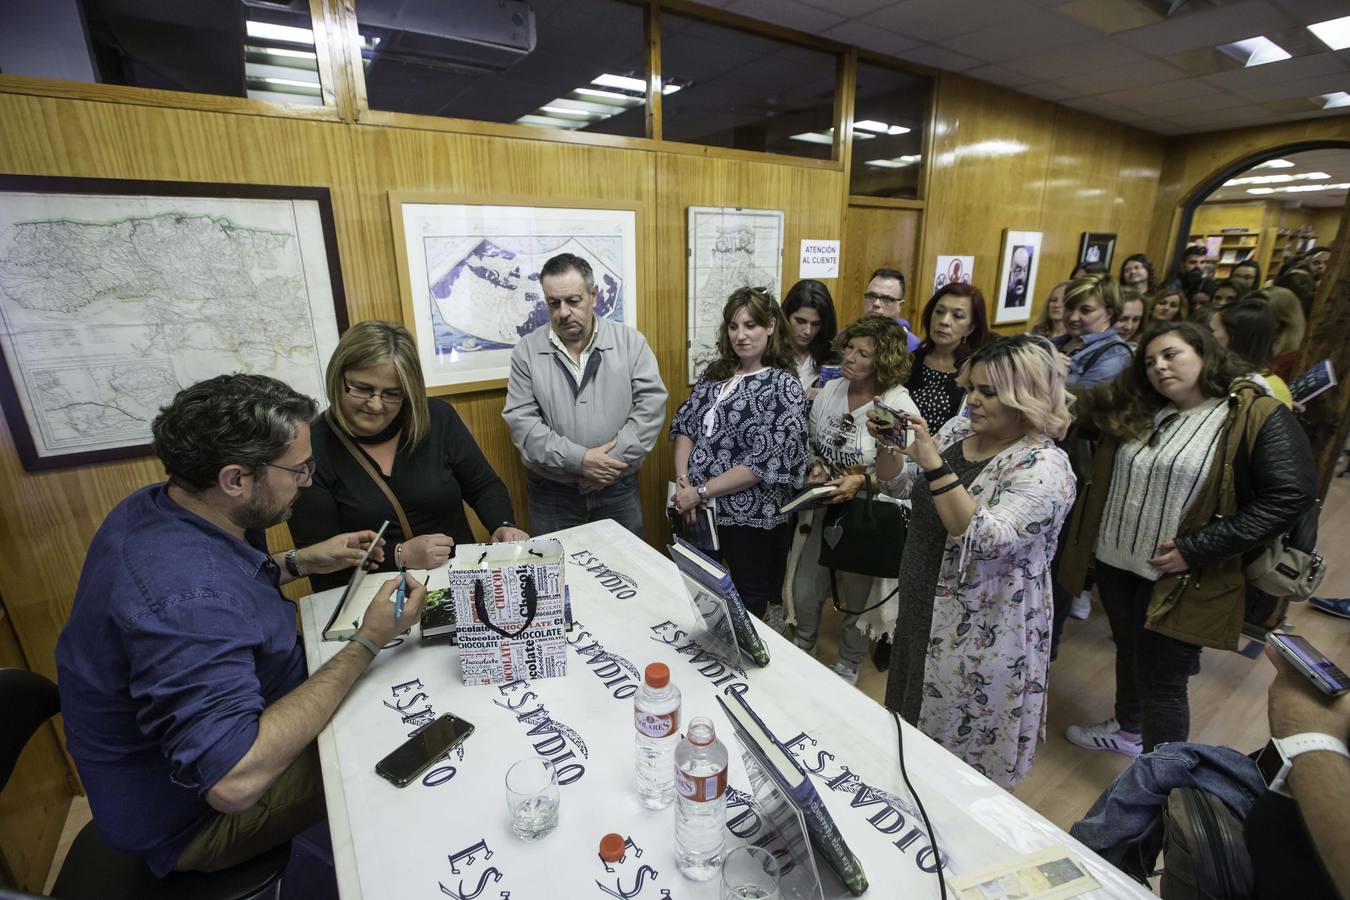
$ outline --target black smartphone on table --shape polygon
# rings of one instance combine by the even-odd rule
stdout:
[[[1318,650],[1305,637],[1279,632],[1270,632],[1266,637],[1266,641],[1276,648],[1290,663],[1307,677],[1324,693],[1330,696],[1338,696],[1350,690],[1350,677]]]
[[[471,723],[447,712],[416,732],[405,742],[376,764],[375,772],[400,788],[409,784],[449,751],[459,745],[475,730]]]

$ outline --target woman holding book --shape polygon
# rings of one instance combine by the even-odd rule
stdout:
[[[805,402],[787,324],[779,305],[766,290],[742,287],[727,298],[718,343],[719,358],[711,363],[678,411],[671,426],[677,487],[672,504],[691,522],[698,506],[713,505],[722,556],[744,605],[758,617],[765,617],[771,604],[781,604],[781,591],[792,537],[790,519],[780,508],[793,497],[807,469]]]
[[[1049,341],[1033,334],[1001,338],[975,352],[962,369],[959,381],[966,392],[969,415],[953,418],[933,437],[922,419],[911,419],[909,444],[902,448],[884,444],[875,466],[884,491],[912,501],[913,507],[900,573],[900,619],[895,633],[886,704],[996,783],[1010,789],[1026,776],[1044,726],[1051,623],[1051,566],[1059,530],[1076,494],[1068,457],[1056,444],[1069,425],[1066,367]],[[869,420],[869,430],[880,435],[879,423]]]
[[[310,546],[341,532],[376,528],[387,519],[383,569],[432,569],[446,562],[455,544],[475,540],[462,504],[467,500],[496,542],[528,539],[528,535],[516,527],[507,489],[482,454],[468,429],[448,402],[427,399],[414,339],[400,324],[370,320],[347,329],[326,368],[325,388],[332,405],[310,424],[315,468],[312,485],[298,495],[289,525],[296,547]],[[347,572],[310,578],[314,590],[323,590],[345,583]]]
[[[830,572],[819,564],[823,528],[831,510],[851,500],[875,471],[877,442],[864,425],[878,395],[883,405],[910,415],[920,415],[904,384],[912,365],[904,334],[893,320],[874,316],[862,318],[839,333],[834,345],[841,357],[841,378],[827,382],[811,404],[807,427],[812,459],[806,483],[834,485],[834,491],[824,499],[826,506],[806,511],[799,518],[788,569],[793,573],[786,604],[787,621],[796,625],[795,643],[809,653],[815,649],[824,599],[832,593]],[[837,572],[834,579],[836,608],[845,613],[835,673],[854,684],[870,638],[891,634],[898,609],[894,579],[877,579],[853,573]]]

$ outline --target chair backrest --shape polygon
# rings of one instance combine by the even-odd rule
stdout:
[[[44,676],[24,669],[4,668],[0,670],[0,708],[5,711],[5,727],[0,730],[0,791],[6,785],[25,745],[41,725],[60,711],[60,700],[56,685]]]

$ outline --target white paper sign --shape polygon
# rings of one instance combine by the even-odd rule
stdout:
[[[801,251],[799,265],[799,278],[838,278],[840,240],[809,240],[803,239],[801,243]]]
[[[959,283],[970,284],[973,277],[973,266],[974,256],[954,256],[938,255],[936,264],[933,291],[936,292],[950,283]]]

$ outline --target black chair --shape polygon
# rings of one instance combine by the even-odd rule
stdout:
[[[118,852],[105,845],[91,821],[74,839],[54,885],[52,897],[64,900],[244,900],[279,895],[280,880],[291,854],[290,842],[232,868],[210,873],[184,872],[157,879],[139,857]],[[0,669],[0,709],[6,709],[9,726],[0,731],[0,791],[7,783],[24,746],[41,725],[59,711],[59,695],[55,684],[41,675],[21,669]],[[10,896],[21,897],[28,895],[11,892]]]

